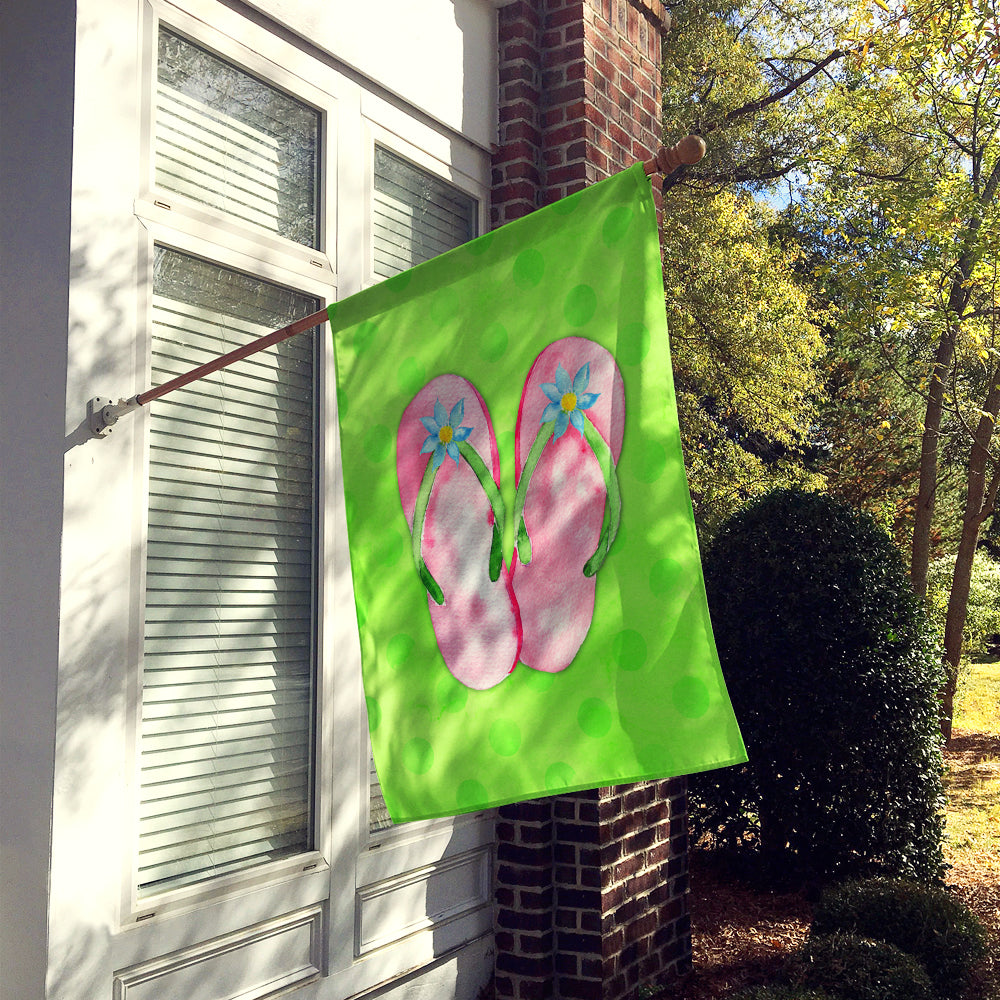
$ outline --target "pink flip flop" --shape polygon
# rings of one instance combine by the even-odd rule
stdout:
[[[517,488],[513,515],[517,546],[511,578],[523,629],[521,662],[539,671],[558,672],[569,666],[589,631],[593,614],[597,573],[614,541],[620,520],[621,500],[615,467],[621,452],[625,415],[624,382],[612,355],[602,346],[584,338],[570,337],[549,345],[535,359],[522,392],[516,431]]]
[[[521,629],[509,571],[502,559],[504,507],[499,488],[499,458],[495,437],[485,402],[470,381],[450,373],[433,378],[413,397],[402,415],[397,436],[397,478],[402,507],[411,535],[416,570],[427,592],[428,607],[438,646],[449,671],[464,685],[480,691],[497,685],[514,669],[520,655]]]

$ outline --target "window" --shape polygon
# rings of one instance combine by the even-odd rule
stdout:
[[[313,673],[314,448],[313,337],[306,333],[183,388],[159,401],[150,414],[150,458],[142,717],[139,893],[183,885],[311,848]],[[315,299],[158,246],[154,266],[152,377],[156,385],[317,309]]]
[[[134,781],[123,801],[132,821],[115,961],[123,983],[193,977],[207,941],[233,941],[215,961],[235,971],[251,967],[261,983],[320,977],[323,998],[351,997],[489,933],[492,816],[484,815],[392,827],[370,765],[336,429],[336,381],[330,332],[324,327],[283,342],[154,401],[135,416],[145,496],[132,557],[141,591],[133,606],[133,645],[139,665],[133,684]],[[145,268],[140,387],[156,385],[477,235],[490,176],[487,154],[347,75],[311,48],[210,0],[152,0],[148,17],[144,179],[136,200]]]
[[[315,336],[307,332],[191,384],[157,401],[149,414],[149,477],[141,722],[137,886],[139,899],[310,850],[314,847],[313,757],[316,689],[317,375]],[[156,188],[213,209],[221,221],[315,247],[319,229],[319,112],[161,26],[159,35],[154,147]],[[156,245],[153,258],[151,376],[154,386],[318,309],[317,298],[168,246]],[[226,241],[222,227],[208,230],[209,240]]]
[[[375,274],[380,278],[387,278],[467,242],[477,235],[477,205],[473,198],[429,173],[418,168],[376,144],[374,163],[373,245]]]
[[[319,113],[262,81],[161,27],[158,36],[158,58],[155,121],[155,180],[157,187],[222,211],[229,216],[309,247],[318,247]]]

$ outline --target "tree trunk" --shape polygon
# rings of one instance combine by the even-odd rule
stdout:
[[[951,738],[954,704],[974,559],[982,523],[993,511],[1000,476],[995,471],[991,481],[987,484],[987,473],[990,462],[989,448],[1000,403],[1000,373],[994,373],[981,417],[975,433],[969,461],[966,500],[961,534],[952,582],[945,625],[944,644],[945,685],[941,694],[941,730],[946,741]]]
[[[937,462],[939,435],[944,403],[944,378],[952,363],[956,340],[956,328],[950,323],[937,348],[932,369],[926,407],[921,444],[918,493],[912,539],[910,575],[913,588],[921,598],[926,597],[927,579],[930,556],[930,543],[937,482]]]
[[[931,375],[921,446],[920,475],[911,550],[911,582],[917,594],[925,598],[930,554],[930,544],[937,480],[937,461],[940,427],[944,401],[944,379],[953,362],[957,332],[970,298],[969,280],[972,273],[974,250],[985,212],[993,203],[1000,188],[1000,158],[994,164],[986,184],[977,194],[978,205],[966,225],[962,251],[950,289],[946,314],[947,328],[938,346]]]

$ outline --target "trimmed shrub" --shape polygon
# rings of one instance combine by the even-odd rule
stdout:
[[[922,886],[902,879],[873,879],[827,888],[815,909],[812,931],[814,935],[848,932],[890,943],[916,958],[922,963],[938,993],[945,997],[960,997],[973,968],[987,953],[986,935],[981,923],[967,907],[942,888]]]
[[[928,975],[918,960],[890,944],[847,934],[835,934],[811,938],[800,954],[793,968],[793,979],[803,987],[824,989],[841,1000],[933,1000],[934,992]]]
[[[763,862],[771,871],[817,878],[888,874],[931,881],[943,874],[943,786],[937,693],[944,678],[939,654],[921,601],[915,596],[892,540],[866,515],[831,497],[782,489],[745,508],[724,525],[705,555],[705,575],[719,655],[750,758],[748,764],[691,777],[694,834],[711,833],[722,847],[750,848],[756,866]]]

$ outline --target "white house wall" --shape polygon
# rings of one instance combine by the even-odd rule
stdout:
[[[63,469],[70,205],[69,193],[72,145],[74,20],[72,6],[59,0],[0,4],[0,195],[4,201],[0,219],[0,601],[0,990],[4,997],[42,997],[45,971],[49,835],[52,803],[59,604],[59,544],[63,515]]]
[[[496,141],[495,127],[497,92],[495,77],[495,12],[490,2],[467,0],[367,0],[362,5],[355,0],[251,0],[251,4],[395,95],[487,149]],[[432,62],[435,72],[426,71]]]
[[[396,883],[388,878],[341,898],[329,892],[338,864],[357,861],[359,816],[345,806],[346,828],[326,837],[322,862],[309,874],[292,869],[205,908],[199,899],[145,924],[123,891],[130,870],[136,685],[130,666],[138,662],[136,571],[142,538],[133,525],[144,501],[142,415],[125,416],[103,441],[89,437],[85,405],[92,396],[124,397],[144,388],[146,274],[150,221],[140,220],[141,134],[151,6],[141,0],[77,0],[76,13],[62,0],[3,5],[3,146],[2,395],[2,728],[0,732],[2,879],[2,988],[20,1000],[218,1000],[262,998],[303,982],[297,997],[338,1000],[383,982],[378,995],[473,997],[490,963],[488,868],[480,845],[487,823],[435,827],[413,847],[431,885],[453,873],[464,910],[442,910],[432,936],[419,914],[385,945],[370,920]],[[344,64],[337,71],[362,83],[363,101],[380,105],[376,118],[355,114],[371,135],[393,134],[404,147],[484,184],[475,149],[487,149],[495,131],[495,12],[487,0],[369,3],[275,0],[254,5]],[[339,295],[359,289],[366,281],[361,260],[339,271]],[[236,24],[242,15],[227,5],[197,0],[191,18],[216,5],[221,24]],[[427,850],[437,845],[456,859],[441,867],[425,864]],[[350,924],[356,931],[347,943],[329,941],[333,929]],[[405,134],[412,120],[423,120],[427,141]],[[361,246],[361,229],[340,235],[343,246]],[[341,624],[329,628],[329,645],[344,641]],[[417,892],[404,880],[400,894]]]

